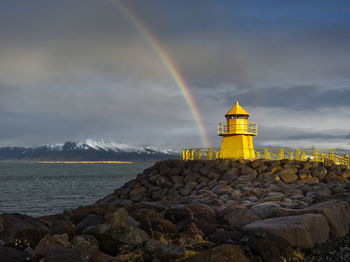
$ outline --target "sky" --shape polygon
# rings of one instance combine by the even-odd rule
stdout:
[[[186,82],[196,104],[211,146],[220,146],[221,138],[217,136],[217,123],[225,121],[224,115],[237,100],[250,115],[250,121],[257,123],[259,135],[253,139],[255,146],[341,148],[350,150],[350,1],[318,0],[289,1],[271,0],[262,1],[208,0],[119,0],[143,24],[161,46]],[[129,19],[122,13],[115,0],[1,0],[0,8],[0,146],[37,145],[75,140],[100,139],[138,145],[152,145],[176,149],[204,146],[199,129],[179,89],[162,62],[146,40]]]

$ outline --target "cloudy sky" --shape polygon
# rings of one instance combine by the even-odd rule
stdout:
[[[251,115],[251,121],[259,123],[259,135],[255,139],[255,146],[289,146],[350,148],[350,4],[348,0],[341,1],[311,0],[293,1],[171,0],[123,0],[124,4],[143,24],[153,35],[171,58],[185,80],[197,104],[212,146],[220,146],[221,140],[216,134],[216,124],[224,120],[224,115],[237,99]],[[136,144],[148,144],[176,148],[202,146],[199,130],[178,88],[158,57],[141,34],[116,6],[114,0],[1,0],[0,8],[0,146],[15,145],[35,145],[93,138]]]

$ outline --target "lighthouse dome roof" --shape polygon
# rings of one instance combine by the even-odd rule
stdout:
[[[243,109],[239,104],[237,100],[236,102],[232,109],[231,109],[226,113],[226,117],[228,115],[249,115],[247,116],[251,115]]]

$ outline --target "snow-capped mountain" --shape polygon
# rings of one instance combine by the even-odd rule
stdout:
[[[0,148],[0,160],[97,160],[159,160],[173,158],[180,158],[180,153],[173,150],[161,149],[151,146],[134,146],[123,143],[100,140],[87,139],[86,141],[72,141],[59,144],[51,144],[33,147],[4,147]]]

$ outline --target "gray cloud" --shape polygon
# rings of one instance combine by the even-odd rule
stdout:
[[[312,110],[320,108],[335,107],[349,107],[350,95],[350,87],[343,88],[306,86],[293,86],[285,88],[277,87],[268,87],[252,89],[240,90],[238,95],[242,103],[252,106],[258,106],[281,107],[300,111],[307,110]],[[231,97],[236,97],[235,91],[222,94],[230,102],[232,101]]]
[[[92,137],[116,140],[132,143],[146,143],[166,145],[177,147],[201,145],[198,129],[181,94],[164,66],[145,40],[128,20],[108,1],[61,1],[49,4],[42,0],[30,1],[4,1],[0,9],[0,52],[0,144],[34,144]],[[216,135],[216,123],[222,121],[224,113],[232,106],[232,100],[238,100],[262,126],[262,133],[255,139],[262,144],[271,143],[275,139],[282,143],[304,141],[319,143],[321,139],[340,143],[348,138],[350,126],[346,126],[350,95],[350,32],[349,21],[335,13],[331,14],[321,10],[326,18],[315,17],[315,21],[309,21],[310,16],[277,15],[285,10],[278,7],[279,11],[269,16],[254,13],[253,9],[238,3],[224,4],[215,4],[211,1],[176,1],[150,1],[145,6],[136,1],[124,2],[156,37],[187,82],[202,114],[204,123],[213,145],[220,145],[220,139]],[[330,122],[326,127],[320,125],[320,113]],[[339,129],[335,135],[328,134],[329,124]],[[274,7],[266,10],[270,14]]]

